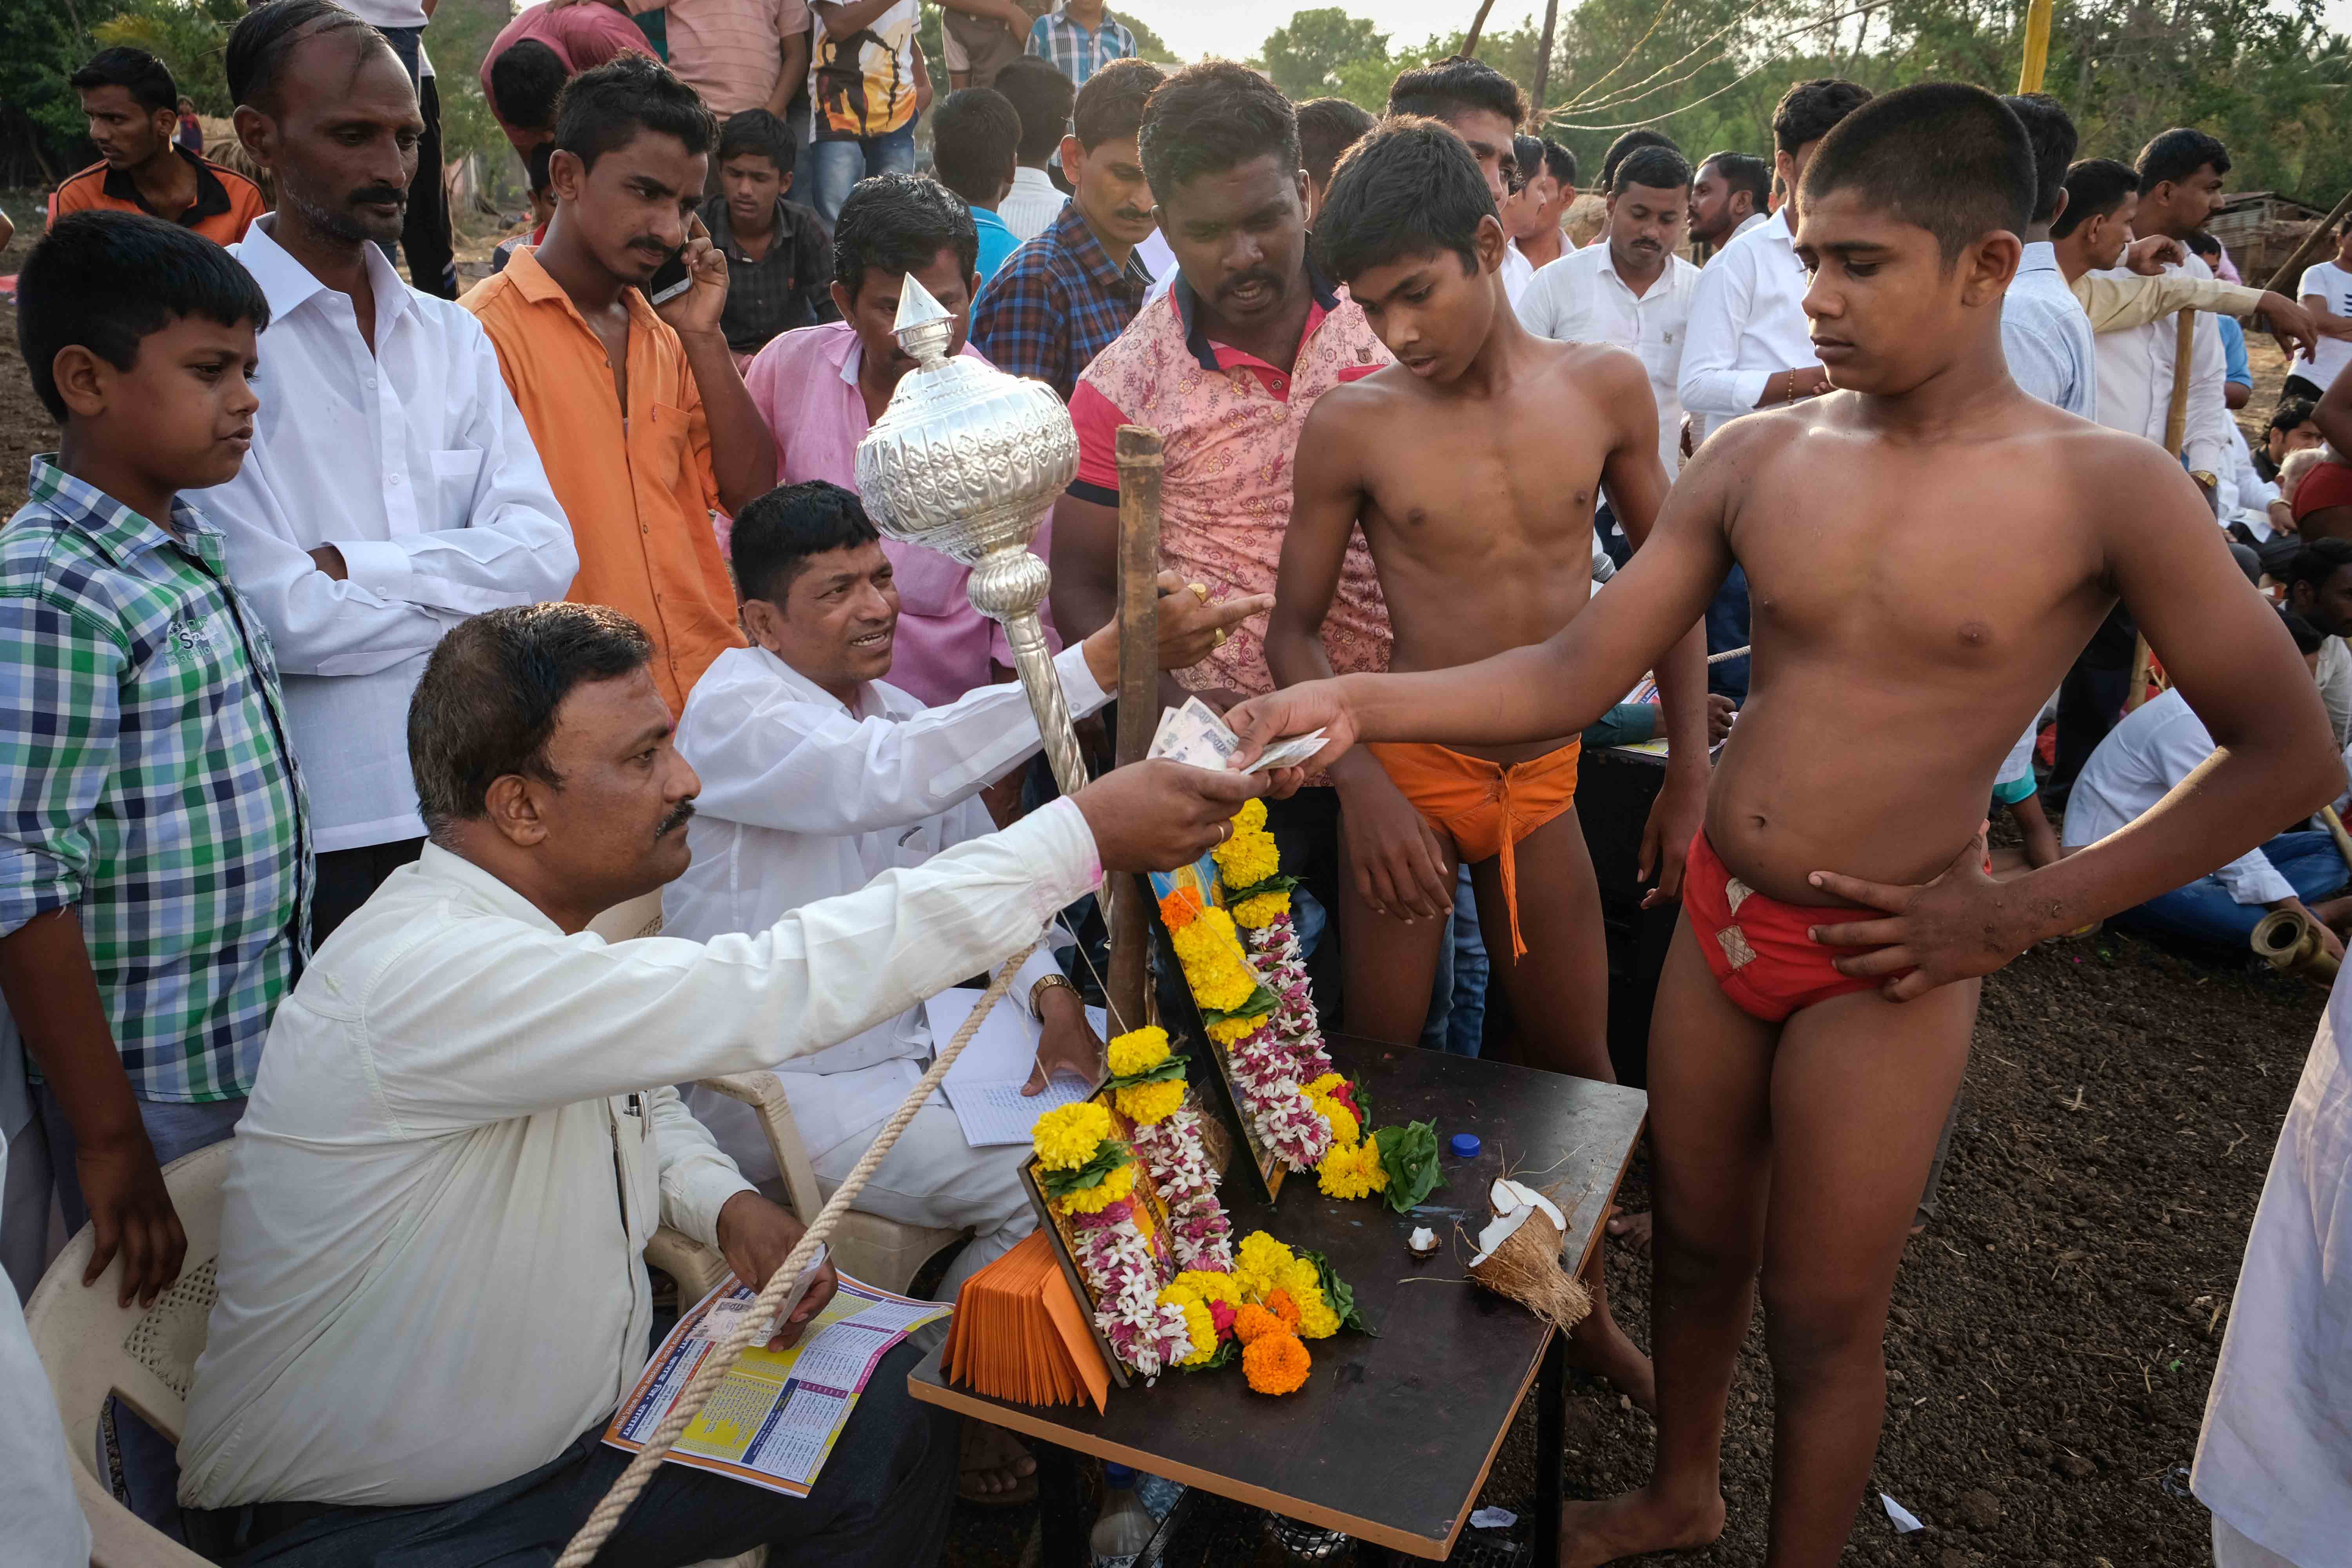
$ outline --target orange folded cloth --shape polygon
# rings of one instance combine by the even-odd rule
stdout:
[[[1089,1397],[1098,1411],[1104,1410],[1111,1378],[1087,1324],[1086,1310],[1074,1295],[1047,1237],[1040,1230],[971,1276],[960,1291],[941,1363],[948,1380],[991,1397],[1039,1405],[1074,1404]]]
[[[1528,953],[1518,922],[1513,845],[1573,806],[1581,742],[1573,740],[1554,752],[1507,766],[1429,743],[1371,743],[1370,748],[1399,789],[1433,826],[1451,836],[1464,861],[1477,862],[1499,856],[1502,887],[1508,910],[1513,958]]]

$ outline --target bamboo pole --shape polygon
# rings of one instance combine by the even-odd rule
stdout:
[[[2177,313],[2175,355],[2172,393],[2167,418],[2165,448],[2177,458],[2181,455],[2185,442],[2195,322],[2194,311],[2184,310]],[[2146,701],[2153,653],[2144,635],[2136,637],[2133,666],[2124,711],[2132,712]]]
[[[1130,425],[1117,430],[1116,454],[1119,478],[1119,678],[1116,763],[1122,766],[1146,758],[1159,715],[1157,596],[1163,468],[1162,439],[1156,431]],[[1122,1030],[1141,1027],[1147,1019],[1149,921],[1138,878],[1114,875],[1109,916],[1110,954],[1107,1000],[1112,1016]]]
[[[2332,837],[2348,869],[2352,869],[2352,833],[2348,833],[2333,805],[2321,807],[2320,815],[2326,828]]]
[[[2045,75],[2053,0],[2031,0],[2026,16],[2022,60],[2017,90],[2020,95],[2042,91]]]
[[[1484,27],[1496,0],[1482,0],[1478,9],[1465,39],[1461,51],[1463,58],[1474,58]]]
[[[2296,297],[2294,288],[2304,268],[2348,214],[2352,214],[2352,191],[2347,191],[2327,216],[2313,227],[2285,263],[2276,269],[2265,287],[2268,291],[2282,293],[2292,299]]]

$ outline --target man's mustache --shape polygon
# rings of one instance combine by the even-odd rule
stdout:
[[[349,198],[349,205],[356,206],[383,204],[387,203],[405,206],[407,195],[404,189],[388,184],[380,184],[357,191]]]
[[[673,832],[686,826],[696,814],[696,806],[691,799],[682,801],[664,820],[655,835],[657,840],[667,837]]]
[[[1217,292],[1221,300],[1244,288],[1255,284],[1263,284],[1273,289],[1279,289],[1279,281],[1269,270],[1258,268],[1229,279],[1219,285]]]

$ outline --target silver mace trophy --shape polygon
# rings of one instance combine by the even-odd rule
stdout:
[[[1049,510],[1076,475],[1079,451],[1074,426],[1064,405],[1045,384],[1009,375],[976,358],[948,353],[954,335],[951,316],[911,274],[906,276],[893,330],[902,348],[919,362],[856,447],[856,483],[868,515],[886,537],[940,552],[969,566],[968,598],[976,610],[1003,625],[1056,780],[1065,795],[1073,795],[1087,782],[1087,771],[1038,612],[1051,584],[1050,570],[1028,547]]]

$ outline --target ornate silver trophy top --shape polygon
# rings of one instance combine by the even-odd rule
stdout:
[[[906,277],[893,331],[919,367],[908,373],[856,450],[858,489],[870,517],[887,537],[928,546],[971,565],[992,550],[1025,546],[1076,472],[1078,446],[1069,416],[1051,388],[1002,373],[975,357],[947,353],[954,335],[952,318],[916,278]]]

